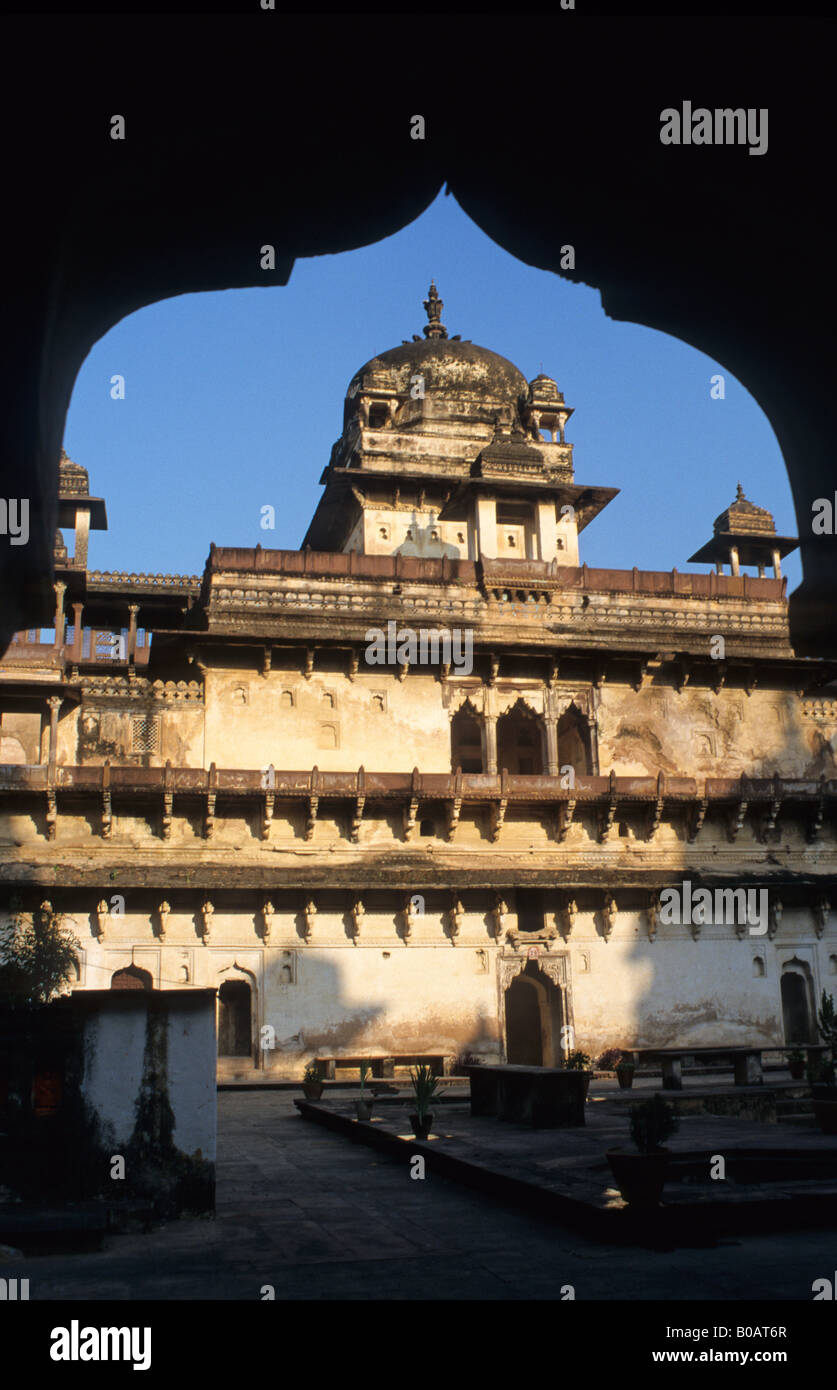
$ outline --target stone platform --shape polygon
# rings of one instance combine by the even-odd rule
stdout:
[[[490,1117],[471,1117],[468,1100],[450,1097],[436,1110],[434,1130],[427,1142],[414,1139],[409,1122],[410,1095],[378,1099],[370,1123],[354,1118],[354,1104],[341,1097],[314,1103],[294,1101],[304,1119],[408,1162],[417,1153],[425,1157],[427,1167],[505,1202],[534,1210],[599,1241],[653,1245],[712,1245],[726,1234],[837,1226],[837,1140],[821,1134],[815,1123],[792,1130],[737,1114],[681,1113],[679,1130],[666,1146],[672,1154],[671,1175],[658,1211],[640,1216],[622,1201],[605,1156],[607,1148],[621,1146],[632,1152],[627,1104],[635,1092],[588,1101],[585,1128],[540,1130]],[[710,1179],[712,1156],[722,1156],[726,1167],[725,1181]],[[678,1092],[678,1102],[702,1097]]]

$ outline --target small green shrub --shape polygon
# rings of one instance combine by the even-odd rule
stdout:
[[[582,1051],[578,1050],[569,1054],[565,1063],[565,1068],[572,1070],[587,1070],[591,1064],[591,1060],[590,1056]]]
[[[314,1084],[321,1083],[324,1079],[322,1069],[319,1062],[315,1061],[306,1066],[304,1074],[304,1084]]]
[[[436,1093],[438,1085],[438,1080],[433,1074],[429,1065],[421,1064],[410,1072],[415,1097],[416,1113],[422,1118],[428,1113],[430,1105]]]
[[[640,1153],[649,1154],[659,1151],[665,1142],[678,1129],[679,1121],[671,1105],[658,1095],[631,1107],[630,1126],[633,1142]]]
[[[610,1071],[614,1070],[621,1060],[622,1052],[620,1048],[609,1048],[602,1053],[598,1060],[597,1065],[598,1069],[606,1071]]]

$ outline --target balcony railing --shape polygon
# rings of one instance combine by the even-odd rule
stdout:
[[[76,633],[72,627],[67,627],[65,635],[65,642],[56,646],[54,630],[32,629],[14,635],[3,659],[3,663],[54,664],[56,659],[77,664],[89,662],[128,665],[128,630],[85,628]],[[134,665],[146,667],[149,661],[151,634],[139,629],[136,635]]]

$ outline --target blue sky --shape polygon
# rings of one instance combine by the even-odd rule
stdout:
[[[772,510],[780,534],[796,534],[788,477],[772,429],[758,405],[722,365],[664,333],[607,319],[598,292],[518,262],[484,235],[449,196],[441,195],[423,215],[396,235],[358,251],[297,261],[287,286],[180,296],[143,309],[126,318],[94,346],[78,374],[67,422],[64,447],[90,473],[91,493],[106,498],[110,530],[90,535],[91,569],[200,574],[211,543],[298,549],[321,491],[318,480],[341,429],[344,393],[354,372],[369,358],[420,332],[426,320],[422,306],[432,276],[444,301],[443,320],[449,330],[510,358],[530,380],[542,370],[554,378],[575,412],[567,428],[579,483],[619,487],[621,493],[581,536],[581,559],[594,567],[707,570],[685,561],[711,534],[713,518],[734,499],[738,479],[750,499]],[[802,578],[797,554],[784,561],[791,591]],[[125,376],[125,400],[112,401],[109,381],[116,372]],[[710,376],[724,372],[726,399],[710,399]],[[261,508],[275,506],[276,530],[261,530]],[[583,275],[583,247],[576,247],[577,265]]]

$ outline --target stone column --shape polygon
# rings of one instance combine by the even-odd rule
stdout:
[[[556,721],[547,715],[544,720],[546,736],[547,766],[547,775],[557,777],[559,769],[559,757],[557,727]]]
[[[129,616],[129,629],[127,641],[127,658],[129,663],[133,664],[135,660],[136,650],[137,628],[137,616],[139,605],[135,604],[131,604],[128,608]]]
[[[54,622],[55,632],[54,648],[58,651],[62,650],[64,643],[64,597],[67,585],[62,581],[55,581],[54,588],[56,602]]]
[[[774,549],[772,552],[772,559],[774,575],[778,580],[782,577],[781,566],[781,557],[778,549]]]
[[[75,538],[73,564],[79,569],[86,570],[88,557],[88,546],[90,523],[90,509],[86,507],[77,508],[75,523]]]
[[[49,775],[51,779],[54,774],[57,758],[57,731],[59,710],[62,703],[62,696],[49,696],[47,702],[50,712],[50,727],[48,761]]]
[[[731,572],[733,576],[738,576],[740,572],[738,547],[734,546],[731,546],[730,551],[730,556]]]
[[[482,725],[483,741],[484,766],[486,774],[497,774],[497,716],[492,714],[484,716]]]
[[[74,638],[72,655],[72,659],[76,662],[81,660],[83,645],[82,623],[83,619],[83,604],[80,602],[73,602],[74,622]]]

